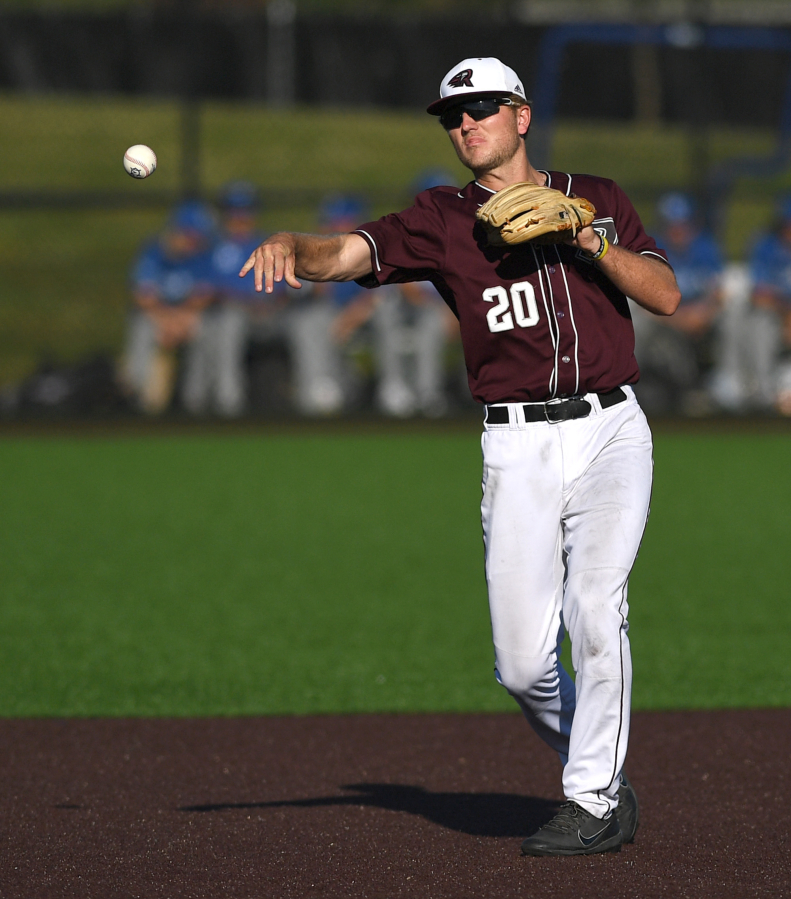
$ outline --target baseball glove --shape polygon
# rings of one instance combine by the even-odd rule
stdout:
[[[535,240],[539,243],[558,243],[570,236],[574,237],[579,229],[592,223],[596,210],[588,200],[574,196],[567,196],[560,191],[530,182],[518,182],[499,191],[477,211],[476,216],[486,227],[489,245],[499,246]]]

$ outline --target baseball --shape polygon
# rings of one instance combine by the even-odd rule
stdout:
[[[156,155],[152,149],[146,145],[138,144],[130,147],[126,150],[123,160],[124,167],[127,173],[134,178],[143,179],[149,176],[156,170],[157,164],[157,159]]]

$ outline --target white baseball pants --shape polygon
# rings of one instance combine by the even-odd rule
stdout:
[[[564,795],[601,818],[617,805],[618,778],[626,755],[629,727],[632,671],[628,635],[627,581],[639,547],[648,513],[652,480],[652,438],[647,422],[630,387],[624,387],[627,400],[603,410],[595,393],[585,397],[593,408],[589,417],[560,423],[525,423],[521,404],[509,404],[510,424],[486,424],[482,439],[484,466],[482,512],[488,591],[498,679],[516,700],[532,727],[562,757]],[[576,685],[558,661],[565,628],[569,631]]]

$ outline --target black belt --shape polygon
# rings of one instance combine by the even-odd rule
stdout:
[[[592,408],[590,403],[582,397],[577,396],[551,400],[545,403],[523,404],[524,422],[536,422],[543,421],[554,423],[586,417],[590,414]],[[485,423],[490,424],[510,424],[509,407],[504,405],[487,405]],[[623,389],[619,387],[611,391],[597,394],[602,408],[607,408],[626,400],[627,396]]]

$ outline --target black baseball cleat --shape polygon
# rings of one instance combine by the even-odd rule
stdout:
[[[623,836],[623,843],[633,843],[639,822],[639,806],[637,797],[634,789],[622,770],[620,777],[620,782],[618,790],[619,803],[615,811]]]
[[[607,818],[599,818],[588,812],[574,801],[570,801],[563,804],[554,818],[522,843],[521,850],[523,855],[536,856],[568,856],[620,851],[623,840],[623,836],[616,816],[613,812]]]

